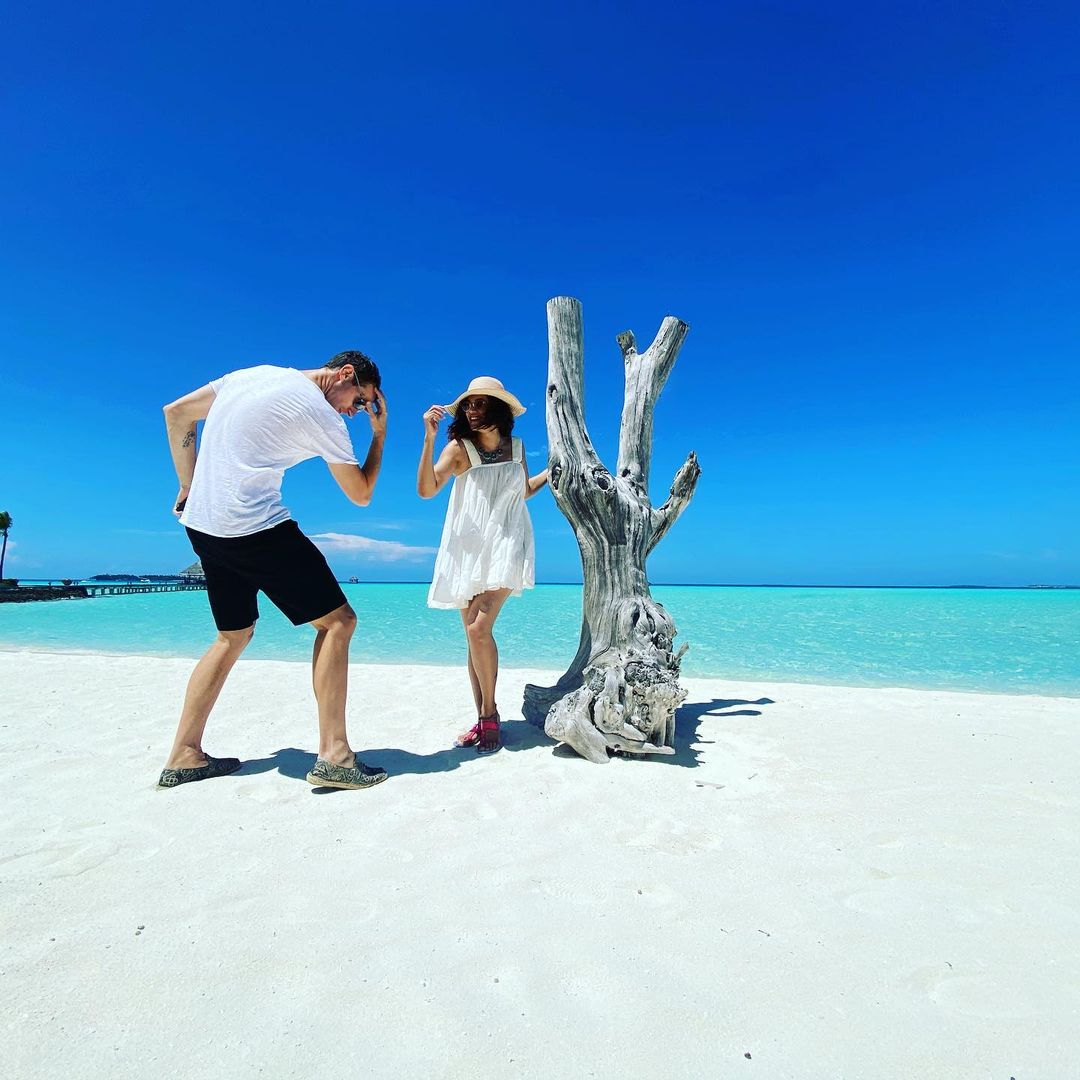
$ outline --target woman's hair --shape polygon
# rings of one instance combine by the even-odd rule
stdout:
[[[325,367],[333,370],[338,369],[348,364],[353,367],[357,380],[360,385],[372,384],[377,389],[381,388],[381,378],[378,368],[372,360],[360,351],[348,350],[337,353],[325,363]]]
[[[487,402],[485,420],[496,427],[502,437],[509,436],[514,426],[514,417],[509,406],[500,399],[485,395],[469,395],[485,397]],[[473,432],[467,420],[463,401],[457,408],[454,418],[448,430],[448,440],[461,439],[473,440]]]

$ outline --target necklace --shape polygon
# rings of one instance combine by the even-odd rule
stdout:
[[[495,449],[491,451],[484,450],[478,445],[474,443],[475,448],[481,464],[491,464],[498,463],[502,455],[503,449],[501,440],[499,446]]]

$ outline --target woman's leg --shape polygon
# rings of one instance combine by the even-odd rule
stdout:
[[[468,639],[468,607],[461,609],[461,616],[466,635],[468,650],[467,668],[477,716],[477,724],[461,732],[454,740],[454,745],[462,747],[475,745],[479,738],[479,718],[481,714],[482,697],[479,682],[473,662],[471,650]]]
[[[510,594],[511,589],[499,589],[482,593],[471,600],[466,611],[465,619],[471,660],[480,690],[480,714],[482,718],[490,718],[496,714],[495,694],[498,671],[498,651],[493,635],[494,623],[505,601]],[[495,749],[498,745],[498,733],[481,733],[479,749]]]
[[[475,667],[473,662],[471,644],[468,637],[468,617],[469,607],[461,609],[461,615],[466,634],[468,649],[468,673],[473,696],[478,717],[481,715],[482,697],[479,680],[477,676]]]

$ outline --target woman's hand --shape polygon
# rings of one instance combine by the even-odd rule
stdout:
[[[425,438],[433,440],[438,430],[439,425],[444,417],[447,415],[447,410],[442,406],[434,403],[423,415],[423,419],[425,430]]]
[[[525,496],[527,500],[549,483],[549,470],[545,469],[541,472],[529,477],[526,471],[526,491]]]

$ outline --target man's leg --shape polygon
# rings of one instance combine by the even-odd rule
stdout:
[[[176,736],[166,767],[172,769],[199,768],[207,763],[202,747],[202,738],[207,720],[229,673],[253,635],[254,625],[235,631],[219,631],[217,639],[197,664],[190,677]]]
[[[311,624],[317,632],[313,653],[313,688],[318,705],[319,725],[319,758],[336,765],[351,767],[356,759],[347,737],[345,711],[347,693],[349,645],[356,625],[356,616],[350,605],[346,603]]]
[[[344,788],[367,788],[386,780],[386,770],[366,767],[354,754],[348,740],[345,715],[347,694],[349,645],[356,626],[356,617],[320,550],[290,520],[270,530],[258,581],[263,592],[295,625],[310,624],[316,631],[312,664],[312,682],[319,713],[319,757],[306,779],[314,785]],[[315,612],[328,612],[314,618]]]

